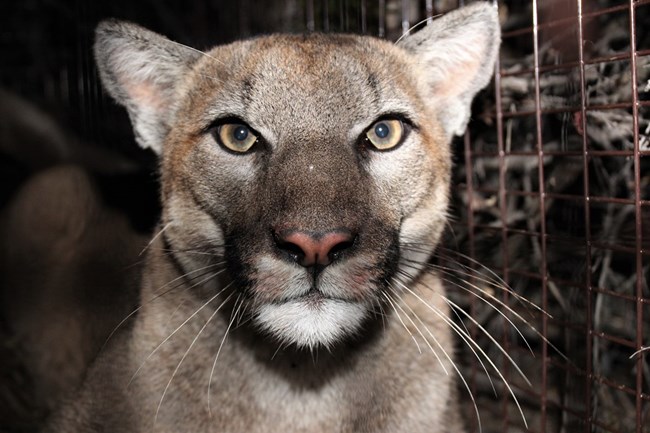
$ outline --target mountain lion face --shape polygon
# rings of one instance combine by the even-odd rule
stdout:
[[[373,308],[380,305],[399,269],[405,274],[410,265],[398,261],[409,257],[407,243],[417,240],[431,248],[443,225],[449,174],[447,143],[418,92],[418,83],[405,56],[392,45],[357,38],[312,36],[260,39],[212,53],[199,61],[192,74],[194,78],[182,101],[164,151],[163,182],[166,206],[163,221],[172,222],[166,234],[173,249],[197,248],[225,258],[233,289],[244,294],[256,324],[283,340],[308,345],[327,344],[356,331]],[[188,263],[183,263],[187,270],[208,264]]]
[[[346,35],[270,36],[239,42],[201,53],[128,23],[106,22],[99,27],[96,50],[103,81],[110,93],[129,110],[139,143],[161,154],[163,214],[160,233],[182,273],[189,275],[219,263],[225,271],[195,288],[194,297],[234,296],[256,328],[282,342],[311,347],[328,346],[359,332],[366,321],[375,320],[392,296],[414,281],[433,250],[444,226],[450,175],[449,139],[465,129],[472,96],[489,81],[498,43],[498,29],[492,8],[480,7],[449,19],[441,19],[397,45],[372,38]]]

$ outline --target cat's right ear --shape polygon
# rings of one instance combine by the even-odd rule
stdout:
[[[150,148],[160,155],[162,149],[162,145],[169,130],[169,123],[173,115],[175,96],[178,84],[200,55],[198,52],[134,24],[115,20],[108,20],[100,23],[97,28],[94,50],[96,60],[103,86],[116,101],[127,108],[134,130],[136,139],[143,148]]]
[[[436,108],[442,125],[449,138],[455,135],[462,135],[470,118],[472,100],[478,91],[485,87],[492,77],[500,43],[500,31],[498,11],[496,5],[485,1],[479,1],[470,5],[450,12],[439,18],[433,20],[420,31],[408,36],[402,40],[400,45],[417,58],[418,62],[424,66],[421,70],[422,76],[428,90],[427,98]]]

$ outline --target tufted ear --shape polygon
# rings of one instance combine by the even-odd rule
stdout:
[[[448,136],[463,134],[469,120],[472,100],[476,93],[488,84],[492,76],[500,42],[500,32],[497,7],[487,2],[478,2],[469,6],[455,10],[431,22],[420,31],[403,39],[399,44],[416,57],[419,63],[424,65],[425,82],[429,85],[431,101],[436,104],[441,122]]]
[[[160,155],[162,148],[162,144],[169,130],[169,122],[173,112],[177,85],[200,55],[197,51],[173,42],[162,36],[131,23],[112,20],[100,22],[97,28],[94,49],[97,64],[103,85],[110,95],[120,104],[127,108],[138,143],[145,148],[150,148]]]

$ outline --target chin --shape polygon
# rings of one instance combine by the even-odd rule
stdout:
[[[324,297],[320,295],[310,295],[280,303],[267,304],[259,307],[254,319],[257,326],[277,339],[284,344],[291,344],[301,348],[315,349],[319,347],[330,348],[345,339],[358,333],[369,312],[367,307],[360,303]]]

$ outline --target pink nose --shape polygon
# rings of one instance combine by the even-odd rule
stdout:
[[[285,231],[276,235],[276,243],[279,248],[290,256],[295,261],[304,267],[311,267],[316,265],[325,266],[329,265],[337,256],[345,250],[351,247],[354,241],[354,237],[350,232],[336,230],[324,233],[314,233],[302,231]]]

